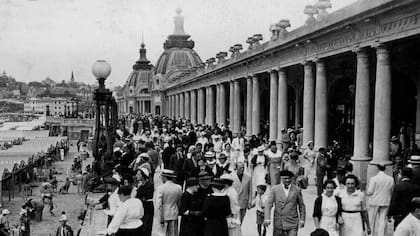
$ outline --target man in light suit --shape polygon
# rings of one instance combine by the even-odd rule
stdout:
[[[252,202],[252,197],[251,176],[248,174],[244,173],[245,168],[245,164],[242,162],[238,162],[237,164],[237,168],[236,172],[232,173],[232,175],[234,179],[233,186],[236,191],[237,191],[239,196],[238,199],[239,204],[240,208],[240,217],[241,223],[242,223],[246,213],[247,208],[249,208]]]
[[[269,226],[271,222],[271,209],[274,205],[273,236],[297,236],[298,228],[300,227],[304,227],[306,211],[302,196],[301,189],[292,183],[291,185],[293,173],[287,170],[284,170],[280,172],[281,183],[272,187],[271,191],[269,191],[267,199],[265,203],[264,216],[264,225]]]
[[[182,193],[182,189],[180,185],[174,183],[173,181],[176,177],[176,176],[173,170],[169,170],[163,169],[161,176],[163,182],[164,183],[157,188],[157,204],[160,214],[160,223],[164,231],[166,236],[178,236],[178,223],[179,209]]]
[[[387,229],[387,216],[392,194],[393,191],[394,181],[393,177],[389,176],[384,173],[385,169],[385,166],[377,163],[378,173],[370,179],[368,187],[366,193],[369,197],[368,202],[368,209],[369,221],[371,224],[372,232],[371,236],[381,236],[386,235]]]

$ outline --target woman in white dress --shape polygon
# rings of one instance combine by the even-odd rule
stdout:
[[[269,163],[269,157],[264,154],[265,146],[261,146],[257,148],[257,154],[253,156],[251,160],[252,176],[253,190],[256,191],[256,186],[264,184],[266,184],[266,180],[267,170]]]
[[[339,236],[339,227],[343,222],[342,215],[341,217],[342,211],[342,206],[341,199],[333,194],[336,187],[335,181],[331,180],[326,180],[324,184],[324,193],[315,200],[313,215],[314,222],[316,229],[321,228],[327,231],[330,236]]]
[[[234,179],[232,175],[230,174],[223,174],[220,178],[221,181],[225,183],[225,187],[223,191],[229,198],[230,202],[231,214],[227,219],[227,221],[229,236],[241,236],[241,227],[240,214],[239,197],[238,193],[233,186]]]
[[[366,210],[366,206],[364,193],[356,189],[359,183],[358,178],[354,175],[346,175],[345,180],[346,188],[338,193],[338,195],[342,201],[342,209],[343,207],[342,217],[344,222],[340,230],[340,236],[364,236],[364,228],[369,235],[371,231],[368,215]]]
[[[314,143],[313,141],[309,141],[306,145],[306,149],[304,151],[302,155],[303,159],[302,161],[305,172],[305,177],[307,177],[309,182],[309,184],[314,184],[316,183],[315,178],[315,167],[314,163],[315,163],[316,152],[314,149]]]

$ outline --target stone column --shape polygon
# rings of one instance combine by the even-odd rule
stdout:
[[[234,125],[234,83],[235,82],[231,81],[229,83],[230,92],[229,90],[229,128],[232,132]]]
[[[240,97],[240,88],[239,79],[236,79],[234,82],[234,120],[233,133],[239,133],[240,131],[241,120],[240,117],[240,110],[241,106]]]
[[[215,95],[214,90],[210,85],[209,90],[209,124],[212,126],[216,125],[215,124]]]
[[[197,124],[197,99],[196,90],[191,90],[190,93],[191,104],[190,108],[191,116],[191,123],[193,124]]]
[[[184,93],[181,92],[180,95],[180,114],[181,118],[184,118],[185,116],[185,106]]]
[[[314,101],[315,97],[313,71],[312,62],[304,62],[304,74],[303,107],[303,146],[305,146],[308,141],[313,141],[314,137]]]
[[[326,73],[325,64],[320,58],[316,62],[316,69],[315,106],[315,134],[314,143],[317,148],[323,147],[326,148],[328,143],[328,124],[327,126],[328,118],[328,114],[327,91],[327,80]]]
[[[258,135],[260,132],[260,96],[259,81],[257,76],[253,74],[252,79],[252,86],[253,84],[252,94],[252,134]]]
[[[220,84],[220,102],[219,100],[220,108],[220,116],[219,121],[221,125],[223,123],[226,127],[226,91],[225,86],[224,84]]]
[[[416,97],[416,119],[415,136],[415,143],[418,145],[416,146],[420,146],[420,82],[418,79],[416,85],[417,90]],[[412,138],[411,136],[410,139]]]
[[[373,158],[370,164],[379,164],[389,165],[393,163],[389,159],[389,144],[391,136],[391,68],[389,50],[382,45],[376,48],[377,60],[376,74],[375,91],[374,123],[373,146]]]
[[[205,105],[206,103],[205,110],[205,124],[209,125],[209,111],[210,107],[209,100],[209,89],[207,86],[205,89]]]
[[[216,121],[215,121],[219,126],[220,124],[220,85],[218,84],[216,84],[216,107],[215,111],[216,115]]]
[[[198,121],[197,123],[201,124],[205,124],[205,113],[206,111],[205,106],[206,108],[204,93],[203,88],[199,88],[197,94],[198,99],[197,110],[197,117]]]
[[[176,117],[176,100],[175,95],[170,96],[172,97],[172,115],[171,119],[172,118]]]
[[[274,69],[269,72],[270,74],[270,95],[269,126],[269,140],[274,142],[277,138],[277,132],[278,112],[278,88],[277,69]]]
[[[278,112],[277,133],[277,139],[280,140],[281,138],[281,129],[285,128],[286,129],[287,129],[288,107],[288,92],[287,81],[286,72],[283,68],[278,71]]]
[[[295,88],[295,92],[296,96],[295,101],[295,127],[297,128],[301,125],[300,116],[301,112],[300,107],[300,90],[297,88]]]
[[[246,136],[249,137],[252,135],[252,89],[253,91],[252,84],[252,77],[250,76],[249,75],[246,79],[247,83],[247,87],[246,112]]]
[[[175,115],[176,119],[178,119],[180,115],[180,101],[179,94],[176,94],[175,97]]]
[[[185,116],[187,120],[191,120],[190,105],[191,107],[190,102],[190,94],[188,91],[184,93],[185,105]]]
[[[355,174],[360,177],[361,187],[363,189],[367,181],[367,165],[371,158],[369,155],[369,145],[370,123],[370,90],[369,67],[369,58],[366,49],[356,49],[357,59],[356,87],[355,94],[355,114],[354,137],[354,148],[353,157],[350,159],[353,161],[354,171]]]
[[[167,116],[169,117],[173,117],[171,115],[171,106],[172,102],[171,104],[172,99],[171,96],[168,96],[168,103],[167,110],[168,108],[167,112]]]

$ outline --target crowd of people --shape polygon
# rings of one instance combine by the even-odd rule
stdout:
[[[293,236],[297,235],[299,228],[305,226],[306,209],[302,194],[309,185],[315,185],[318,196],[315,200],[313,212],[314,230],[311,235],[351,236],[374,235],[386,235],[389,222],[393,218],[396,236],[420,235],[420,157],[414,154],[390,175],[385,173],[386,167],[381,164],[376,164],[377,174],[368,180],[367,190],[361,189],[359,177],[352,173],[353,167],[348,158],[342,151],[338,142],[334,142],[328,147],[315,148],[313,142],[302,144],[302,129],[283,129],[280,142],[269,142],[264,135],[245,137],[244,132],[234,134],[223,124],[212,127],[205,125],[194,125],[184,119],[172,119],[162,116],[140,115],[127,115],[120,118],[112,159],[114,166],[112,177],[101,178],[107,186],[107,193],[100,200],[108,217],[107,234],[120,236],[139,235],[151,235],[155,230],[169,236],[185,235],[192,236],[240,236],[243,221],[249,209],[256,208],[256,222],[255,234],[266,235],[268,226],[272,225],[274,236],[282,235]],[[153,220],[156,213],[160,228],[153,228]],[[159,175],[163,183],[155,185],[155,174]],[[271,213],[274,207],[274,218]]]

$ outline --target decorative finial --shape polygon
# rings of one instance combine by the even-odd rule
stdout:
[[[315,5],[315,7],[319,10],[319,14],[318,15],[317,20],[323,20],[327,18],[328,14],[329,13],[325,10],[328,8],[331,8],[332,6],[330,0],[319,0]]]
[[[142,39],[141,44],[141,48],[145,48],[144,40],[144,36],[142,31]]]
[[[318,9],[315,6],[311,5],[306,5],[304,10],[304,14],[308,15],[308,17],[305,23],[307,27],[308,26],[312,26],[316,23],[316,19],[315,19],[314,15],[318,13]]]
[[[175,26],[174,31],[174,35],[185,35],[183,24],[184,24],[184,17],[180,14],[182,13],[182,9],[178,8],[179,9],[176,9],[177,16],[174,17],[174,22]]]

